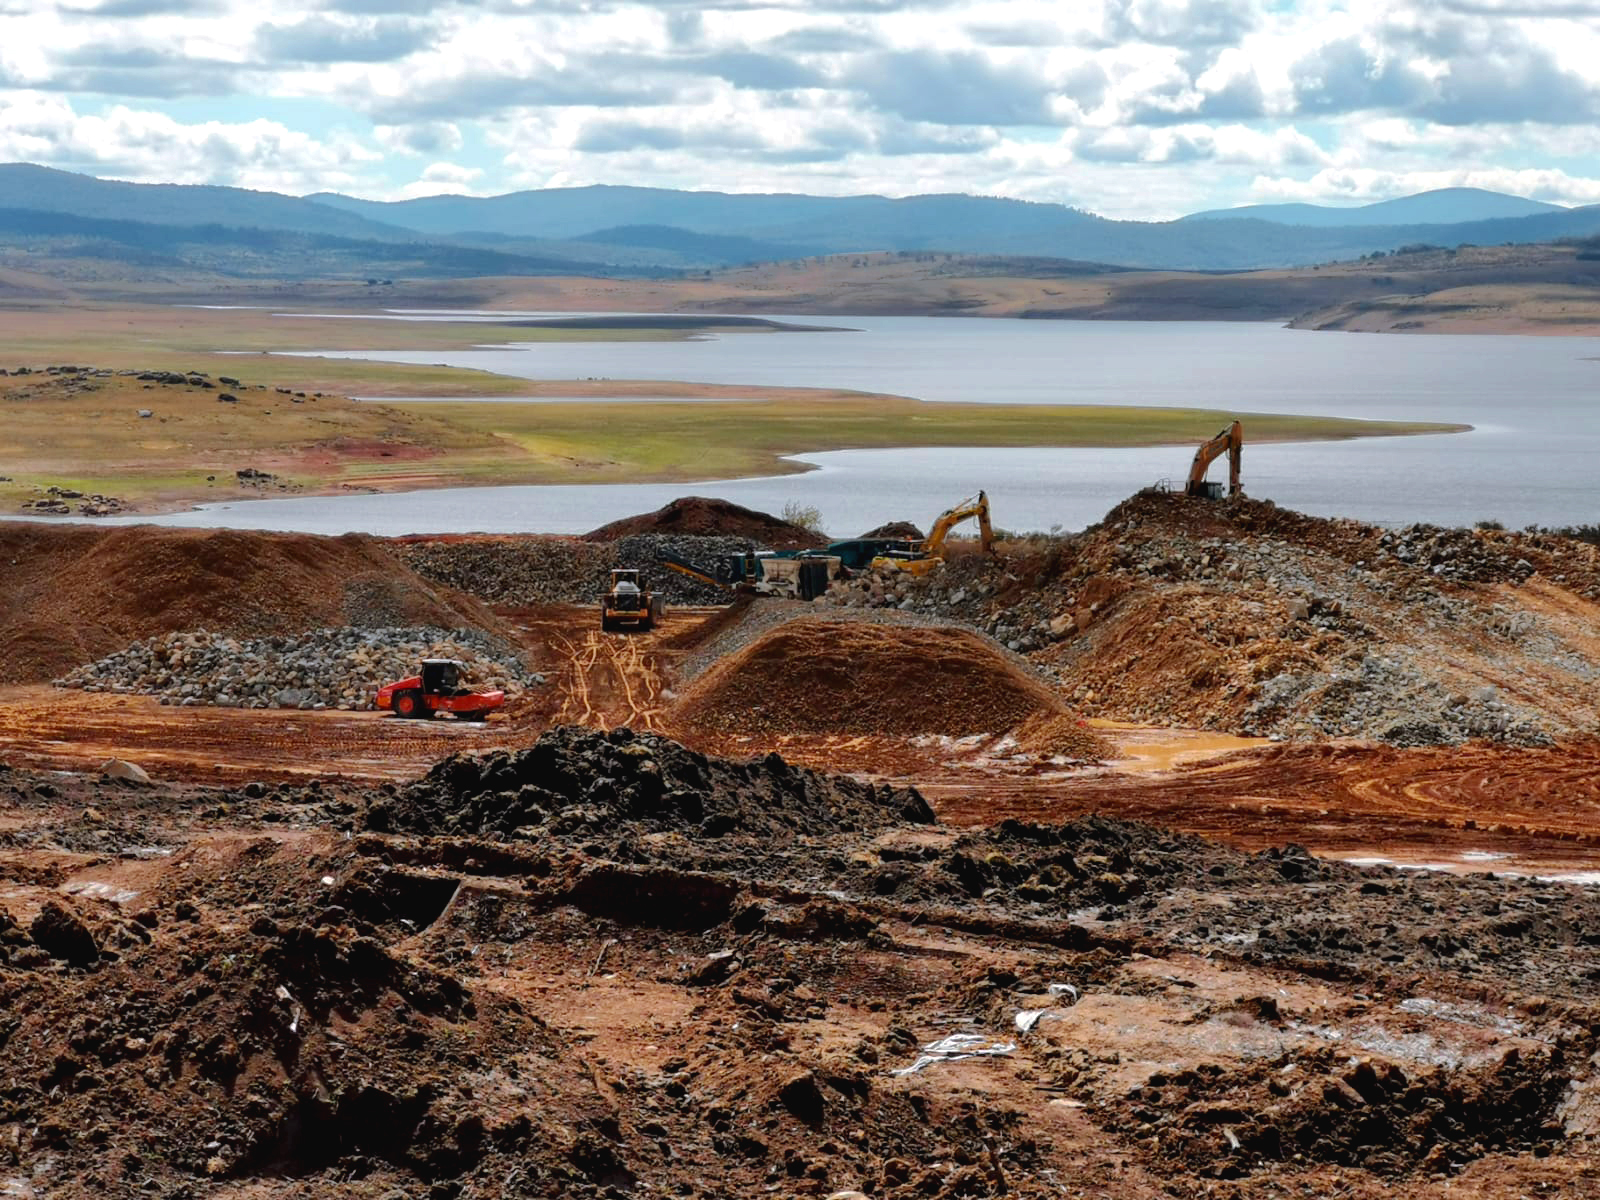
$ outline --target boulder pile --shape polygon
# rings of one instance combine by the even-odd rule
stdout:
[[[593,599],[615,558],[610,547],[571,538],[536,536],[454,538],[450,539],[409,539],[391,543],[390,550],[417,574],[494,604],[529,606]]]
[[[513,693],[543,682],[542,676],[529,672],[505,644],[480,631],[426,627],[353,628],[337,626],[293,636],[244,639],[203,631],[172,633],[144,640],[54,681],[57,686],[88,691],[154,695],[164,704],[225,707],[365,710],[373,707],[373,695],[380,686],[415,673],[422,658],[450,658],[465,663],[470,686]]]
[[[665,596],[668,604],[706,605],[728,602],[729,592],[696,581],[659,565],[664,553],[710,571],[719,556],[758,548],[760,544],[746,537],[650,534],[624,536],[609,544],[571,538],[539,536],[478,537],[463,539],[417,539],[394,542],[391,550],[417,574],[492,603],[522,606],[595,602],[604,590],[613,567],[640,568],[648,585]]]

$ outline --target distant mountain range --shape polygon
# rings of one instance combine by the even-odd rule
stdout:
[[[1328,228],[1409,225],[1445,225],[1570,211],[1562,206],[1475,188],[1446,188],[1354,207],[1335,207],[1301,203],[1249,206],[1200,212],[1184,217],[1182,221],[1255,219],[1286,225]]]
[[[1153,268],[1224,271],[1330,262],[1411,245],[1530,243],[1600,233],[1600,206],[1568,208],[1477,189],[1445,189],[1354,208],[1288,204],[1202,212],[1171,222],[1117,221],[1060,205],[956,194],[907,197],[734,194],[607,186],[526,191],[492,197],[440,196],[393,202],[368,201],[328,192],[303,198],[225,187],[118,183],[27,164],[0,165],[0,245],[47,256],[104,254],[138,262],[248,276],[533,274],[574,272],[658,274],[834,253],[888,251],[1015,256]]]

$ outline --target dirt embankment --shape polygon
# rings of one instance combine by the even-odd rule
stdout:
[[[0,665],[0,683],[46,680],[151,636],[199,629],[239,635],[277,635],[337,625],[386,626],[419,625],[507,632],[502,621],[477,600],[421,578],[398,562],[376,540],[358,535],[338,537],[217,530],[187,530],[141,527],[101,529],[0,522],[0,642],[9,648]]]
[[[1560,536],[1414,526],[1392,531],[1352,521],[1313,518],[1250,500],[1220,503],[1155,492],[1134,496],[1080,535],[1019,543],[997,558],[958,557],[922,580],[873,576],[836,589],[831,600],[846,606],[892,607],[967,621],[1056,675],[1071,703],[1087,715],[1301,739],[1341,736],[1372,738],[1398,745],[1454,744],[1477,738],[1527,746],[1600,728],[1600,702],[1590,680],[1600,653],[1600,549]]]

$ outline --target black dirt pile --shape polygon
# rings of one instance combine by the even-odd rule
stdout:
[[[9,651],[0,661],[0,683],[47,680],[146,638],[199,628],[232,635],[272,636],[342,625],[369,627],[419,625],[510,632],[487,608],[472,598],[428,582],[398,563],[377,540],[359,534],[337,537],[226,530],[186,530],[141,526],[107,529],[0,523],[0,613],[0,641]]]
[[[620,519],[583,535],[587,541],[612,541],[638,534],[744,537],[768,548],[781,550],[818,548],[827,544],[827,538],[795,523],[724,500],[704,497],[682,497],[653,512]]]
[[[666,738],[621,728],[605,733],[569,725],[548,730],[527,750],[445,758],[420,780],[368,807],[365,826],[373,831],[455,835],[500,834],[525,836],[604,833],[624,824],[648,832],[681,832],[710,838],[732,835],[765,839],[881,829],[897,823],[933,823],[932,811],[915,789],[880,786],[791,766],[777,754],[745,762],[706,757]]]
[[[869,624],[803,618],[778,627],[710,668],[687,690],[671,715],[680,728],[710,733],[929,734],[964,736],[1007,732],[1038,714],[1063,714],[1066,706],[1048,686],[1012,661],[982,636],[957,628]]]

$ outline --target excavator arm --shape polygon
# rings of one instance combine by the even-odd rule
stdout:
[[[1215,436],[1200,446],[1196,452],[1186,486],[1186,493],[1190,495],[1206,495],[1205,477],[1210,464],[1224,453],[1229,454],[1230,470],[1228,494],[1230,498],[1240,496],[1241,490],[1242,427],[1240,422],[1234,421]]]
[[[685,560],[663,554],[658,557],[658,564],[701,583],[729,592],[735,590],[732,586]]]
[[[980,491],[977,496],[945,511],[934,523],[925,542],[925,553],[932,557],[942,557],[944,544],[952,527],[967,519],[978,517],[981,548],[986,554],[992,549],[993,539],[989,504],[985,492]]]

